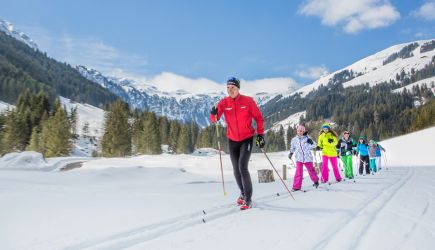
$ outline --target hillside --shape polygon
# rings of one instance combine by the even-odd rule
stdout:
[[[86,79],[82,76],[73,68],[65,63],[61,63],[53,59],[49,58],[46,54],[32,48],[23,42],[19,41],[0,30],[0,100],[12,104],[14,104],[18,96],[24,89],[28,89],[32,92],[36,92],[43,91],[53,99],[57,96],[63,96],[76,101],[92,104],[92,105],[102,107],[105,103],[109,103],[117,99],[118,97],[95,83]]]
[[[412,131],[415,126],[412,121],[420,116],[429,116],[422,114],[421,105],[426,104],[425,110],[432,110],[435,90],[434,80],[435,72],[435,40],[426,40],[394,46],[359,61],[343,69],[321,78],[313,83],[293,92],[285,93],[281,96],[276,97],[261,107],[266,118],[266,124],[269,126],[281,124],[285,126],[290,125],[285,120],[291,120],[290,117],[298,112],[306,111],[305,121],[332,121],[338,124],[339,129],[351,130],[357,134],[362,134],[379,139],[398,135]],[[435,125],[435,121],[430,118],[426,125],[420,128]],[[404,92],[403,88],[409,90]]]

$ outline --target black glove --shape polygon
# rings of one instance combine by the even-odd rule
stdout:
[[[322,148],[318,146],[316,146],[316,150],[318,151],[322,150]]]
[[[218,109],[214,106],[213,106],[210,112],[210,114],[214,116],[218,114]]]
[[[312,145],[313,144],[313,140],[310,138],[308,138],[307,141],[307,143]]]
[[[266,143],[264,138],[263,135],[259,135],[261,134],[257,135],[255,142],[256,146],[260,148],[263,148],[264,147]]]
[[[328,141],[329,143],[333,143],[333,139],[331,138],[329,138]]]
[[[290,160],[291,158],[292,160],[293,153],[294,152],[290,152],[288,156]]]

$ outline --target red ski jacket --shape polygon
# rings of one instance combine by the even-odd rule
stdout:
[[[218,121],[222,114],[224,115],[227,126],[227,137],[233,141],[241,141],[254,135],[255,131],[252,125],[252,119],[256,120],[257,128],[257,134],[264,134],[264,124],[262,115],[260,111],[253,98],[239,94],[235,99],[227,97],[221,100],[217,105],[218,114],[217,119]],[[210,114],[210,119],[214,124],[216,121],[216,116]]]

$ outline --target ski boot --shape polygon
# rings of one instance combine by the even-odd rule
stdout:
[[[319,185],[319,182],[318,181],[314,183],[313,186],[317,189]]]
[[[252,201],[244,201],[244,205],[243,203],[240,207],[240,210],[246,210],[251,208],[252,206]]]
[[[237,200],[236,202],[238,206],[240,206],[244,204],[245,203],[245,199],[243,195],[240,195]]]

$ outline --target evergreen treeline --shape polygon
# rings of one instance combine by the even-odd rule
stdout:
[[[102,139],[102,155],[108,157],[123,157],[131,155],[144,154],[160,154],[162,151],[161,144],[168,145],[168,151],[172,153],[184,154],[193,153],[199,133],[199,128],[196,123],[190,123],[184,124],[174,120],[170,121],[167,117],[157,117],[155,113],[146,111],[130,110],[128,104],[120,101],[115,101],[107,110],[105,117],[104,130],[105,132]]]
[[[16,108],[8,111],[0,117],[0,154],[29,150],[40,152],[46,157],[61,156],[66,156],[70,153],[72,146],[71,142],[74,112],[69,117],[66,111],[61,105],[58,98],[53,105],[50,105],[48,96],[42,92],[36,94],[25,91],[18,97]]]
[[[14,104],[21,92],[25,90],[35,93],[42,92],[46,93],[50,100],[53,102],[56,96],[63,96],[75,101],[88,103],[98,107],[102,107],[106,103],[112,102],[119,98],[96,83],[92,82],[81,76],[79,72],[67,64],[58,62],[50,58],[44,53],[35,50],[5,33],[0,31],[0,100]]]

